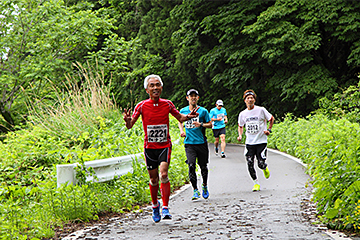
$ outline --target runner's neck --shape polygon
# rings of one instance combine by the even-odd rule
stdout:
[[[255,107],[254,103],[253,105],[249,105],[247,106],[248,110],[250,110],[254,109],[254,105]]]
[[[192,110],[197,108],[199,106],[195,105],[197,106],[194,106],[190,104],[189,106],[189,110],[192,111]]]
[[[151,100],[157,102],[159,101],[160,97],[157,97],[153,98],[155,97],[150,97]]]

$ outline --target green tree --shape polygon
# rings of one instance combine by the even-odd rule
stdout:
[[[172,72],[175,77],[177,86],[173,87],[178,93],[186,86],[195,86],[206,95],[207,106],[219,97],[231,104],[231,115],[237,115],[239,107],[244,108],[241,96],[244,90],[252,87],[259,95],[258,104],[264,105],[277,116],[282,116],[287,112],[292,112],[296,115],[306,115],[317,108],[319,99],[324,96],[332,96],[340,88],[356,83],[356,75],[358,71],[359,47],[358,23],[359,2],[353,1],[332,1],[328,0],[318,1],[301,0],[253,1],[239,0],[241,1],[186,1],[172,10],[172,14],[177,21],[181,23],[179,30],[173,33],[176,59]]]
[[[209,108],[213,107],[217,97],[225,97],[227,90],[222,82],[211,82],[211,75],[206,71],[207,63],[201,60],[202,56],[210,51],[219,44],[218,39],[215,38],[204,29],[202,22],[207,16],[218,13],[218,8],[222,6],[227,5],[230,1],[215,1],[197,0],[195,1],[185,1],[180,5],[175,7],[171,12],[172,16],[177,22],[181,22],[180,27],[177,31],[172,34],[172,41],[175,48],[176,60],[172,72],[175,80],[172,88],[176,90],[177,94],[173,97],[177,102],[181,102],[186,105],[185,96],[185,91],[191,88],[195,88],[199,90],[202,97],[201,104]]]
[[[5,132],[21,120],[21,116],[26,113],[25,101],[30,92],[40,98],[45,96],[52,90],[47,87],[46,79],[50,79],[54,82],[61,82],[65,72],[71,72],[71,63],[75,61],[84,61],[83,56],[97,44],[97,36],[109,33],[112,27],[111,22],[103,16],[98,17],[96,12],[90,11],[91,5],[83,3],[67,8],[62,0],[45,0],[41,1],[29,0],[3,0],[0,5],[1,18],[0,23],[0,89],[1,93],[0,104],[0,112],[3,125],[0,130]]]
[[[203,18],[200,24],[202,30],[201,34],[212,38],[215,43],[211,48],[200,56],[199,61],[202,66],[203,75],[207,74],[211,81],[206,84],[210,86],[215,85],[216,87],[210,90],[215,94],[208,97],[214,102],[214,97],[219,98],[223,98],[227,106],[230,118],[235,123],[240,109],[245,108],[241,97],[245,89],[252,88],[259,94],[258,102],[260,105],[263,100],[262,93],[262,83],[267,79],[264,70],[270,67],[264,62],[259,54],[261,49],[255,41],[242,32],[245,26],[253,24],[256,20],[258,15],[274,3],[274,1],[250,1],[242,0],[240,1],[230,1],[226,4],[220,5],[217,11]]]
[[[306,114],[318,106],[318,100],[324,96],[332,96],[340,87],[356,83],[356,74],[359,70],[358,64],[359,54],[358,48],[360,37],[357,32],[359,31],[359,11],[360,3],[356,1],[339,0],[335,1],[329,0],[316,1],[306,0],[280,0],[268,8],[259,15],[256,22],[246,27],[242,32],[253,38],[259,46],[259,54],[269,67],[263,72],[267,77],[266,86],[274,101],[269,101],[272,105],[281,101],[286,102],[285,109],[291,112]]]
[[[181,4],[181,0],[172,1],[158,0],[153,0],[149,1],[145,0],[140,0],[138,3],[137,8],[142,18],[141,25],[137,37],[142,47],[137,49],[132,56],[131,60],[134,71],[132,77],[137,80],[137,84],[141,98],[148,97],[144,95],[143,84],[143,80],[146,75],[153,74],[158,74],[164,79],[164,97],[168,97],[175,93],[171,90],[174,79],[170,72],[175,61],[174,48],[171,39],[173,32],[177,30],[180,22],[175,21],[170,15],[171,10],[177,5]]]

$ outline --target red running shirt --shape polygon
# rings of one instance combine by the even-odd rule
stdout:
[[[155,149],[166,148],[171,146],[171,142],[169,132],[169,113],[175,117],[180,113],[175,107],[173,103],[169,100],[159,98],[158,102],[150,99],[144,100],[137,104],[135,108],[133,113],[132,118],[138,119],[140,115],[142,116],[143,128],[145,133],[144,144],[144,148],[151,149]]]

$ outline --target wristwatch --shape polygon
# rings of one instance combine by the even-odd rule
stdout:
[[[202,123],[201,121],[200,126],[203,127],[203,122]]]
[[[271,133],[272,132],[271,129],[266,129]]]

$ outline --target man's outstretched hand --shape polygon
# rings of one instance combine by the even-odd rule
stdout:
[[[197,110],[201,107],[196,107],[198,108],[192,110],[187,116],[187,118],[192,119],[190,118],[194,118],[200,115],[199,114],[198,112],[197,114]]]
[[[125,124],[128,129],[132,128],[132,124],[134,123],[131,123],[132,119],[131,114],[131,109],[124,109],[123,116],[123,118],[125,122]]]
[[[122,113],[123,115],[123,119],[124,117],[125,122],[127,122],[131,120],[131,109],[124,109],[124,112]]]

